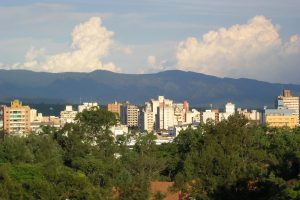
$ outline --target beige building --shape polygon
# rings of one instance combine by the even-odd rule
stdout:
[[[11,102],[11,106],[9,107],[4,107],[3,111],[4,115],[3,124],[4,122],[4,130],[6,130],[9,134],[13,134],[24,135],[29,134],[31,130],[30,113],[30,107],[28,106],[23,106],[21,101],[17,100],[15,100]]]
[[[298,124],[297,117],[294,115],[293,110],[291,110],[281,106],[280,106],[276,109],[265,109],[264,118],[264,122],[271,127],[285,127],[295,128],[297,125]]]
[[[257,122],[258,124],[261,120],[261,113],[256,110],[253,110],[249,111],[246,109],[239,108],[238,107],[237,112],[240,114],[244,115],[246,118],[247,119],[250,121]]]
[[[294,128],[298,125],[297,118],[295,115],[269,115],[267,116],[266,117],[266,124],[267,124],[272,127],[287,127]]]
[[[298,125],[299,123],[299,97],[297,96],[292,96],[291,91],[289,90],[283,90],[283,94],[277,98],[277,106],[282,102],[284,107],[285,106],[288,109],[293,110],[293,115],[296,116],[297,122]],[[281,101],[280,103],[278,102]]]
[[[135,105],[129,104],[127,101],[127,103],[122,105],[121,108],[121,120],[122,124],[133,127],[134,126],[136,126],[136,128],[139,124],[139,108]]]

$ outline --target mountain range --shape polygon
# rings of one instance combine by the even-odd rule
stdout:
[[[187,99],[191,106],[200,107],[207,107],[211,104],[215,107],[222,107],[226,102],[230,101],[241,107],[262,108],[264,105],[273,107],[275,98],[280,95],[283,89],[291,89],[294,95],[300,95],[300,85],[292,84],[287,84],[271,83],[249,79],[242,78],[238,79],[228,78],[221,78],[199,73],[173,70],[150,74],[124,74],[107,71],[99,70],[88,73],[79,73],[75,72],[61,73],[36,72],[24,70],[0,70],[0,102],[7,102],[15,98],[19,98],[25,102],[34,103],[77,103],[85,101],[96,101],[102,104],[115,101],[128,101],[140,105],[152,98],[157,98],[158,95],[162,95],[177,102],[181,102]]]

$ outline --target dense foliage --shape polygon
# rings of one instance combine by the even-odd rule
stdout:
[[[103,109],[81,112],[77,117],[77,122],[73,124],[67,124],[60,130],[45,126],[41,134],[32,134],[27,137],[10,137],[1,131],[0,138],[0,199],[134,199],[138,200],[150,198],[149,188],[150,182],[154,180],[175,181],[173,190],[182,192],[184,197],[196,199],[300,199],[300,183],[299,179],[300,167],[300,129],[290,129],[286,128],[276,129],[249,123],[243,116],[235,115],[226,120],[216,124],[212,123],[202,124],[195,130],[190,128],[180,133],[173,143],[157,146],[154,141],[156,137],[152,134],[142,134],[134,132],[130,135],[114,138],[109,128],[117,123],[117,119],[115,115]],[[134,138],[136,142],[135,146],[127,147],[127,143],[130,138]],[[153,195],[153,198],[162,199],[162,195]]]

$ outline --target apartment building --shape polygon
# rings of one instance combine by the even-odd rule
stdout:
[[[4,118],[3,116],[4,130],[5,130],[10,134],[14,134],[18,135],[23,136],[30,133],[31,129],[30,111],[30,107],[28,106],[23,106],[21,101],[17,100],[15,100],[11,102],[11,106],[9,107],[5,106],[3,110]]]
[[[151,132],[154,130],[155,117],[153,112],[151,108],[151,105],[148,101],[147,103],[146,101],[145,106],[140,115],[140,127],[141,129],[146,131]]]
[[[121,123],[125,125],[133,127],[134,126],[136,126],[136,128],[139,124],[139,108],[135,105],[131,104],[128,102],[127,102],[121,106]]]

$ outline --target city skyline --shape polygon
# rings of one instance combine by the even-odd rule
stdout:
[[[174,69],[199,72],[222,77],[251,78],[265,81],[287,83],[300,83],[298,78],[300,59],[300,29],[298,25],[300,16],[300,3],[295,1],[263,1],[241,2],[233,0],[227,1],[183,1],[171,0],[162,2],[156,1],[115,1],[111,2],[99,1],[85,1],[79,0],[70,2],[66,1],[39,1],[31,0],[26,2],[14,0],[0,2],[0,23],[1,27],[0,40],[0,68],[9,69],[26,69],[36,71],[61,72],[70,71],[88,72],[98,69],[105,69],[125,73],[148,73]]]
[[[236,113],[243,116],[248,120],[256,124],[265,124],[271,127],[285,127],[296,128],[299,124],[299,96],[293,96],[291,90],[284,89],[275,102],[275,108],[251,109],[248,107],[236,107],[235,103],[227,101],[223,108],[212,107],[203,109],[196,108],[192,108],[187,100],[180,102],[169,99],[159,95],[157,99],[151,98],[142,105],[138,105],[127,102],[112,102],[101,108],[100,104],[96,102],[86,102],[76,105],[66,104],[65,109],[60,111],[59,115],[45,115],[36,108],[25,105],[20,101],[16,99],[11,102],[11,106],[5,105],[0,105],[0,126],[9,133],[24,134],[41,131],[43,126],[50,126],[58,128],[62,128],[67,124],[75,124],[80,113],[101,110],[106,110],[111,114],[115,115],[118,121],[118,126],[113,130],[118,132],[116,135],[128,133],[128,127],[135,128],[141,131],[160,133],[162,135],[168,135],[172,137],[177,136],[182,129],[186,129],[190,126],[196,127],[201,123],[205,124],[208,122],[218,123],[224,120],[227,120]]]

